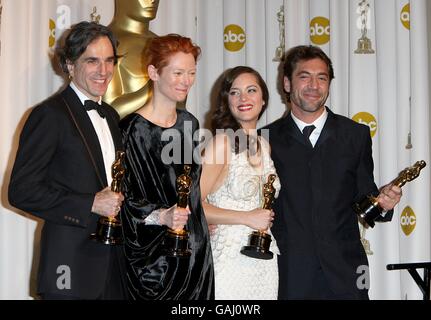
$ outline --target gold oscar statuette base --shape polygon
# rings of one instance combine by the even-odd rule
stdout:
[[[377,198],[370,195],[360,201],[354,204],[353,207],[354,210],[358,216],[360,221],[365,223],[372,228],[373,228],[375,224],[374,220],[380,215],[382,214],[383,210],[378,204]]]
[[[115,218],[102,217],[98,220],[96,232],[91,234],[91,239],[108,245],[114,245],[123,244],[122,235],[121,223]]]
[[[357,54],[374,54],[375,52],[372,48],[372,44],[370,39],[364,36],[362,36],[362,37],[358,39],[357,45],[357,49],[354,52]]]
[[[167,229],[164,239],[164,249],[167,256],[180,258],[184,257],[188,257],[191,255],[191,251],[188,246],[189,235],[188,231],[183,229],[179,230]]]
[[[269,260],[273,258],[273,253],[269,250],[272,239],[271,240],[271,235],[265,232],[257,231],[253,231],[249,236],[248,246],[243,246],[240,252],[245,255],[254,258],[266,260]]]

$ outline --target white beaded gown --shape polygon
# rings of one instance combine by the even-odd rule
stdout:
[[[215,277],[215,300],[276,300],[278,292],[278,274],[277,255],[280,253],[273,235],[270,250],[275,254],[271,260],[256,259],[244,255],[240,253],[241,248],[248,244],[248,237],[254,230],[244,225],[218,225],[215,234],[211,236],[211,245],[213,253]],[[268,152],[263,152],[263,168],[261,172],[251,166],[248,160],[246,151],[236,154],[232,153],[232,160],[229,166],[227,175],[221,187],[216,191],[207,196],[207,202],[219,208],[246,211],[262,207],[262,192],[263,184],[267,182],[268,174],[277,173]],[[273,185],[276,189],[276,198],[280,189],[280,183],[277,177]]]

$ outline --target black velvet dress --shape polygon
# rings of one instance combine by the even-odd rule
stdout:
[[[177,109],[177,122],[172,128],[163,128],[153,123],[136,113],[132,113],[120,122],[126,155],[125,160],[126,173],[123,182],[123,193],[125,198],[120,215],[123,227],[127,265],[128,290],[132,299],[141,300],[172,299],[179,300],[214,299],[213,263],[207,224],[202,206],[199,184],[201,172],[200,162],[193,159],[192,152],[197,148],[199,141],[193,141],[193,134],[200,128],[197,119],[187,111]],[[191,211],[186,227],[190,233],[189,244],[192,253],[189,258],[168,257],[164,254],[162,243],[167,227],[156,225],[146,225],[144,220],[153,210],[170,207],[177,203],[176,177],[184,172],[184,164],[192,164],[191,175],[193,182],[189,198],[189,207]]]

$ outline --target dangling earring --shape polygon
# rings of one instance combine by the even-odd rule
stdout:
[[[68,77],[68,78],[71,82],[73,78],[71,74],[69,74]]]

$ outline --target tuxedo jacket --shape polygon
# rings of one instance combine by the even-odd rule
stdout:
[[[357,215],[352,208],[352,204],[368,194],[378,195],[378,190],[374,182],[371,140],[369,128],[340,115],[336,115],[328,109],[328,118],[314,148],[307,141],[289,114],[268,126],[272,157],[282,185],[278,199],[274,203],[275,218],[272,230],[281,252],[279,259],[279,272],[280,276],[279,299],[307,299],[312,298],[313,287],[318,277],[324,276],[329,289],[337,298],[354,299],[368,298],[367,289],[358,288],[357,282],[364,283],[360,276],[366,276],[368,265],[367,258],[360,240]]]
[[[34,108],[23,128],[9,186],[9,201],[13,206],[45,220],[41,236],[41,253],[38,274],[38,292],[44,294],[59,294],[85,299],[96,299],[105,287],[106,280],[110,277],[109,268],[115,258],[121,259],[122,248],[102,244],[89,239],[91,233],[95,232],[97,222],[100,216],[91,212],[95,193],[106,187],[107,183],[102,153],[97,134],[87,113],[75,92],[68,86],[65,90],[51,97]],[[116,150],[122,149],[121,137],[118,127],[119,116],[113,108],[102,102]],[[87,148],[72,118],[71,112],[88,144]],[[96,164],[91,161],[90,151]]]

